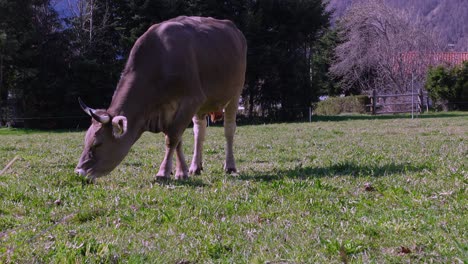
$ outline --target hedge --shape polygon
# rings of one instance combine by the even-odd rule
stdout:
[[[331,97],[323,101],[317,103],[314,112],[317,115],[337,115],[343,113],[366,113],[366,105],[369,101],[368,96],[364,95],[356,95],[358,96],[335,97]]]
[[[436,108],[441,108],[444,110],[468,110],[468,61],[465,61],[462,65],[454,66],[455,67],[440,66],[429,69],[428,76],[425,85],[425,87],[429,93],[429,95],[434,103]]]

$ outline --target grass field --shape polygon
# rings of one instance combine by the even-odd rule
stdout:
[[[22,130],[0,129],[0,170],[16,156],[20,157],[0,179],[0,263],[274,263],[468,263],[468,208],[466,188],[468,181],[468,113],[422,115],[414,120],[401,116],[376,118],[363,116],[341,117],[305,123],[240,126],[236,134],[235,151],[239,172],[237,176],[225,175],[222,170],[224,140],[221,127],[209,127],[205,147],[204,174],[179,182],[156,183],[152,180],[163,157],[163,138],[161,134],[144,134],[121,165],[112,173],[90,185],[72,172],[82,151],[84,132],[42,132]],[[191,159],[192,131],[187,129],[184,137],[186,157]]]

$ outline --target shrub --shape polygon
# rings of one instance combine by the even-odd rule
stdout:
[[[436,107],[440,107],[444,110],[468,110],[468,61],[465,61],[462,65],[453,67],[438,66],[429,70],[425,86]]]
[[[314,111],[316,115],[337,115],[343,113],[366,113],[366,105],[368,102],[368,97],[364,95],[359,95],[357,96],[335,97],[331,97],[325,100],[318,103],[317,104]]]

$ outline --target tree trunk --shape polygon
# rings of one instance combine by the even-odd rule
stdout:
[[[251,87],[249,87],[249,117],[252,117],[253,116],[254,100],[254,95],[253,95],[254,93]]]
[[[1,107],[1,102],[3,98],[2,99],[3,91],[3,56],[4,58],[3,54],[0,54],[0,105]]]
[[[90,3],[90,20],[89,24],[90,22],[89,29],[89,43],[92,43],[93,26],[93,13],[94,5],[93,0],[91,0]]]
[[[4,58],[3,54],[0,54],[0,127],[2,127],[4,122],[3,117],[3,104],[4,106],[3,97],[3,56]]]

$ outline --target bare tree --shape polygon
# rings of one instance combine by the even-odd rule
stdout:
[[[401,10],[405,10],[411,14],[411,19],[417,19],[422,20],[423,25],[438,33],[445,45],[454,44],[450,46],[453,50],[460,51],[468,51],[468,23],[466,23],[468,11],[468,1],[464,0],[384,0],[388,5]],[[355,0],[328,0],[328,9],[333,11],[333,21],[343,16]]]
[[[438,46],[435,35],[424,27],[413,18],[407,12],[390,7],[382,0],[368,0],[355,3],[347,12],[339,23],[340,33],[343,43],[336,48],[336,60],[330,69],[332,74],[341,78],[341,84],[345,90],[358,87],[363,93],[375,89],[381,92],[397,92],[401,93],[409,91],[413,83],[423,81],[428,67],[431,63],[433,53],[438,50]]]
[[[109,20],[110,14],[109,10],[108,1],[88,0],[75,0],[77,1],[68,0],[69,11],[72,15],[73,21],[72,26],[75,34],[78,40],[82,43],[80,46],[83,48],[88,45],[91,45],[95,40],[96,35],[101,31],[105,30],[109,25]],[[96,16],[96,12],[99,9],[105,9],[101,12],[102,16],[97,19]],[[78,50],[78,52],[82,53],[82,50]]]

